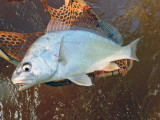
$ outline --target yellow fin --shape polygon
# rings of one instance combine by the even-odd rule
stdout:
[[[101,70],[106,71],[113,71],[119,69],[119,67],[116,63],[112,62],[110,63]]]

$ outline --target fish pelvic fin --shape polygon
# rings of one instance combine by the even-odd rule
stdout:
[[[78,85],[83,86],[92,86],[92,82],[90,78],[89,79],[88,75],[82,74],[80,75],[72,76],[68,78],[69,80]]]
[[[130,59],[132,59],[136,61],[140,61],[139,60],[136,55],[137,47],[137,45],[140,40],[140,38],[137,39],[133,41],[133,42],[126,46],[127,47],[130,49]]]

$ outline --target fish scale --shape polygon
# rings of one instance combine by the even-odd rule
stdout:
[[[109,35],[113,40],[113,33],[112,36],[110,36],[113,30],[115,30],[116,31],[113,27],[105,22],[105,26],[102,20],[97,19],[98,16],[92,12],[89,6],[80,4],[77,2],[73,2],[74,8],[72,8],[72,6],[66,4],[59,8],[61,9],[55,9],[51,7],[47,7],[49,8],[47,9],[50,13],[52,17],[50,17],[54,20],[58,14],[61,17],[58,17],[60,21],[65,21],[64,18],[65,20],[64,16],[67,16],[68,13],[65,11],[70,10],[68,11],[72,12],[76,14],[72,14],[73,18],[68,26],[72,26],[76,23],[81,22],[80,26],[81,25],[86,26],[84,27],[89,27],[95,30],[96,29],[92,27],[98,25],[104,29],[105,28],[109,28],[109,30],[106,29],[104,33],[104,34]],[[16,65],[22,59],[27,50],[34,41],[39,37],[44,34],[44,32],[36,33],[24,33],[8,32],[0,31],[0,36],[1,34],[0,42],[3,44],[0,44],[0,48],[8,55],[6,56],[10,56],[9,60],[12,62],[16,61]],[[128,71],[128,69],[130,69],[132,65],[132,60],[128,60],[125,59],[123,60],[114,61],[119,65],[120,68],[120,71],[122,75],[126,75]],[[97,72],[89,74],[91,78],[96,78],[101,76],[105,76],[112,75],[112,72],[107,73],[102,71],[103,72],[98,72],[97,70]],[[116,41],[124,41],[120,39],[122,38],[118,32],[114,34],[115,35],[117,35],[117,38],[115,39],[120,38]],[[26,49],[21,47],[22,43],[22,42],[26,42]],[[19,45],[14,43],[19,40],[17,39],[23,40],[20,42],[20,46],[17,46]],[[87,19],[89,23],[93,23],[89,26],[88,26],[85,24],[84,24],[86,21]],[[76,18],[76,22],[73,22],[75,19],[74,15],[79,16],[77,20]],[[105,27],[106,23],[107,24],[110,27]],[[11,40],[7,40],[8,37],[12,39]],[[116,70],[114,74],[116,74],[118,73]],[[79,12],[83,10],[85,11],[83,12]],[[94,75],[92,77],[92,74],[96,74]],[[8,43],[4,42],[7,41],[8,41]],[[56,25],[58,22],[54,24]],[[17,51],[17,52],[15,51],[16,49]],[[47,6],[49,5],[44,5]],[[4,46],[6,45],[7,47]],[[55,85],[56,87],[56,82]],[[46,6],[45,8],[47,8]],[[70,20],[69,18],[68,20]],[[85,22],[83,22],[84,20]],[[119,36],[121,37],[118,37]],[[127,63],[129,64],[126,64]]]
[[[41,37],[35,42],[31,46],[27,52],[25,56],[14,72],[11,79],[14,84],[25,84],[18,90],[24,90],[33,86],[34,85],[52,81],[58,81],[68,79],[74,83],[81,86],[91,86],[92,82],[88,75],[86,74],[101,70],[106,71],[112,71],[120,68],[113,62],[120,59],[130,59],[138,61],[138,59],[136,56],[136,51],[137,45],[140,39],[137,39],[128,45],[126,46],[121,46],[107,38],[101,36],[95,33],[89,31],[79,30],[64,30],[66,31],[53,32],[47,33]],[[48,49],[45,48],[47,44]],[[37,69],[39,71],[37,74]],[[46,42],[46,45],[43,44]]]

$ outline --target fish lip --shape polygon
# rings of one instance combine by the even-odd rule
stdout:
[[[19,91],[21,91],[31,87],[35,85],[36,83],[32,80],[34,79],[28,79],[24,77],[12,77],[11,79],[13,83],[13,84],[18,85],[19,85]]]
[[[13,84],[18,85],[16,84],[24,86],[25,85],[32,84],[33,83],[33,79],[27,79],[24,77],[15,77],[11,79],[13,83]]]
[[[15,83],[17,86],[17,84],[22,86],[27,85],[29,84],[26,83]]]
[[[34,83],[33,84],[29,84],[25,85],[19,87],[19,91],[22,91],[31,87],[37,84]]]

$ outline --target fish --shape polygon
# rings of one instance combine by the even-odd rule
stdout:
[[[134,60],[139,61],[136,55],[136,51],[138,42],[139,42],[140,38],[137,39],[128,45],[126,46],[121,46],[115,42],[109,39],[91,31],[83,30],[65,30],[63,31],[51,32],[47,33],[41,37],[35,42],[31,46],[27,52],[25,56],[12,75],[11,81],[12,79],[13,84],[17,84],[22,85],[19,89],[21,91],[29,88],[37,84],[40,84],[45,82],[54,81],[58,81],[68,79],[74,83],[81,86],[92,86],[92,82],[90,78],[85,74],[91,73],[95,71],[111,71],[119,69],[118,65],[112,61],[123,59],[130,59]]]
[[[65,26],[69,26],[67,28],[76,24],[77,26],[80,22],[80,27],[85,27],[93,26],[90,28],[96,30],[97,27],[99,29],[97,30],[103,29],[105,36],[111,38],[120,45],[124,44],[123,43],[123,40],[121,34],[111,25],[107,23],[104,23],[94,12],[83,0],[81,1],[73,1],[68,4],[67,3],[58,9],[55,9],[49,6],[48,5],[46,0],[42,1],[41,1],[45,7],[48,12],[50,13],[51,17],[51,24],[53,25],[52,29],[62,28],[62,21],[64,21],[65,20],[65,23],[69,23],[70,24],[65,24]],[[10,32],[0,31],[0,43],[1,41],[0,48],[0,57],[4,58],[5,59],[11,63],[17,66],[24,56],[27,50],[34,41],[39,37],[43,34],[44,34],[46,30],[42,31],[44,32],[30,33],[20,33]],[[125,76],[129,70],[131,65],[130,64],[132,60],[129,60],[126,59],[122,60],[115,61],[121,69],[114,71],[107,72],[105,71],[98,71],[91,73],[88,74],[91,79],[95,79],[99,78],[113,75],[120,74],[123,76]],[[62,80],[64,81],[54,82],[47,82],[44,84],[51,86],[61,86],[69,84],[73,82],[66,80]],[[77,15],[78,14],[70,14],[71,18],[75,18],[79,16],[82,20],[75,23],[73,20],[71,22],[70,19],[66,21],[64,16],[71,12],[76,13],[80,13]],[[83,2],[84,6],[80,3]],[[60,21],[57,22],[56,18]],[[56,21],[56,22],[52,23],[52,21]],[[73,9],[72,5],[73,6],[75,7]],[[64,2],[69,1],[67,0]],[[56,16],[58,15],[59,17]]]

